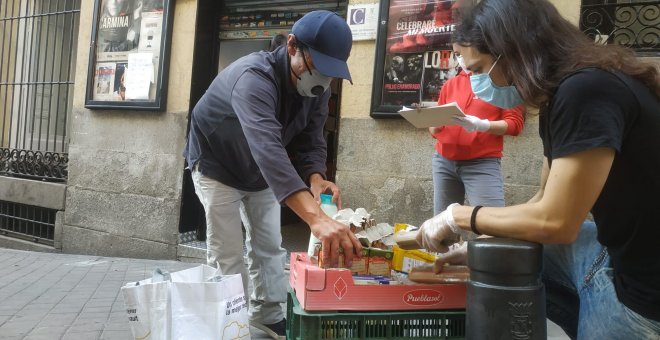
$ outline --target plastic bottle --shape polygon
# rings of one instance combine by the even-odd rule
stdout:
[[[320,194],[321,202],[320,208],[325,214],[331,218],[339,211],[336,205],[332,200],[332,195],[328,194]],[[315,237],[313,233],[310,233],[310,238],[308,246],[308,254],[310,257],[314,255],[314,252],[317,244],[321,244],[321,241],[316,237]]]

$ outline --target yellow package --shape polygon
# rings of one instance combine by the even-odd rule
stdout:
[[[403,223],[396,223],[394,227],[394,234],[402,230],[406,230],[410,225]]]
[[[402,249],[395,245],[393,249],[392,269],[402,272],[407,273],[414,267],[419,266],[425,264],[433,264],[437,257],[433,254],[426,252],[422,250],[406,250]]]

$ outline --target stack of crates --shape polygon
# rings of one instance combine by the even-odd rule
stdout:
[[[337,339],[413,339],[465,339],[465,310],[438,310],[370,312],[314,312],[302,310],[294,291],[290,290],[288,294],[287,309],[287,340],[314,340]]]

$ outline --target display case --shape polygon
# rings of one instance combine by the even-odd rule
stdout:
[[[295,21],[310,11],[323,9],[335,12],[341,16],[345,17],[347,5],[347,1],[329,1],[325,0],[317,1],[288,1],[284,0],[264,1],[250,1],[228,0],[224,2],[222,14],[219,19],[219,39],[224,40],[237,40],[256,39],[269,40],[279,33],[288,34]]]

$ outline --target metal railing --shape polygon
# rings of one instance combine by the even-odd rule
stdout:
[[[650,0],[639,0],[635,1],[627,0],[583,0],[581,5],[580,24],[580,29],[596,41],[602,43],[611,43],[623,45],[630,48],[643,55],[660,55],[660,1]]]
[[[68,118],[72,103],[76,53],[80,8],[80,0],[3,0],[0,9],[0,83],[0,175],[52,181],[66,181],[68,158]]]
[[[52,246],[54,243],[54,235],[56,215],[56,210],[46,208],[27,205],[12,202],[0,201],[0,235],[4,235]]]

